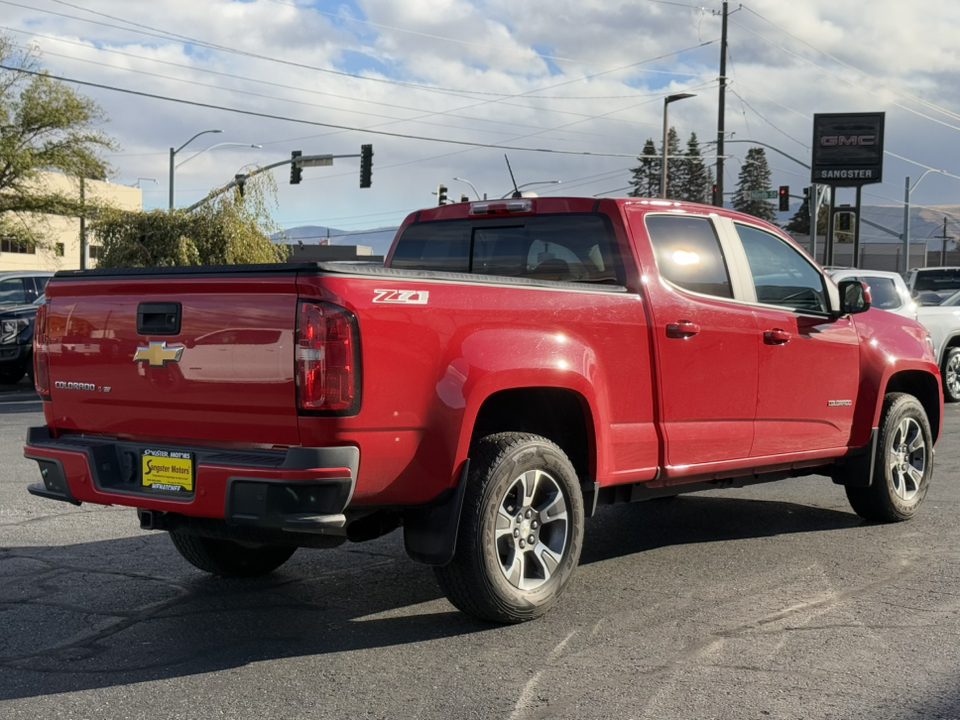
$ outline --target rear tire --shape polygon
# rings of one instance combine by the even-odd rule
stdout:
[[[960,402],[960,347],[952,347],[947,349],[941,368],[941,373],[943,384],[944,399],[948,402]]]
[[[12,385],[18,383],[23,378],[26,373],[26,369],[22,367],[20,368],[9,368],[0,370],[0,385]]]
[[[461,611],[478,619],[502,623],[518,623],[538,618],[550,609],[569,582],[578,563],[583,540],[584,511],[582,495],[576,473],[568,458],[558,446],[546,439],[532,434],[510,432],[491,435],[480,440],[473,449],[454,559],[448,565],[434,568],[438,582],[448,598]]]
[[[869,487],[846,487],[846,493],[853,510],[864,519],[877,522],[896,522],[910,519],[915,515],[926,495],[933,469],[933,437],[925,410],[914,396],[902,393],[891,393],[885,397],[872,481]]]
[[[243,544],[230,540],[210,538],[188,534],[181,531],[172,530],[168,533],[174,545],[183,558],[199,569],[212,574],[227,577],[254,577],[268,574],[282,565],[293,555],[297,548],[293,546]]]

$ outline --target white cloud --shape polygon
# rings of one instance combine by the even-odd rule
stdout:
[[[44,63],[55,75],[189,101],[300,120],[424,137],[597,153],[637,154],[648,137],[659,138],[664,95],[693,88],[696,97],[670,106],[670,119],[684,140],[695,130],[702,142],[716,138],[719,45],[697,46],[720,37],[719,1],[707,0],[704,10],[643,0],[552,0],[548,3],[484,0],[358,0],[355,4],[216,0],[159,0],[134,5],[120,0],[85,0],[81,8],[50,0],[35,0],[33,9],[5,5],[6,24],[16,42],[36,41],[45,52]],[[813,113],[867,110],[887,112],[887,150],[922,164],[960,175],[960,59],[948,30],[960,26],[960,4],[917,0],[908,4],[886,0],[809,0],[803,3],[757,0],[731,15],[726,126],[735,139],[757,139],[807,162]],[[502,193],[510,186],[501,149],[473,148],[313,126],[81,86],[112,118],[108,128],[125,149],[112,160],[118,182],[132,184],[143,176],[160,182],[143,184],[147,206],[165,206],[168,152],[202,129],[222,128],[225,134],[199,138],[181,155],[220,142],[260,143],[262,150],[222,147],[200,155],[177,172],[178,204],[185,205],[231,179],[243,164],[277,162],[296,149],[309,153],[358,154],[361,143],[375,144],[373,188],[359,190],[358,160],[338,160],[333,168],[307,168],[302,185],[289,187],[285,167],[277,171],[280,195],[279,221],[358,228],[399,221],[407,211],[432,204],[437,183],[446,183],[453,198],[472,190],[452,177],[468,178],[481,192]],[[627,185],[630,159],[508,151],[519,182],[562,178],[566,184],[542,189],[555,195],[595,175],[569,192],[590,195]],[[901,198],[904,176],[920,177],[923,168],[888,156],[883,185],[866,188],[869,203]],[[930,174],[913,195],[918,204],[957,202],[960,180]],[[799,165],[768,150],[776,184],[803,185],[806,171]],[[739,164],[727,162],[727,191],[734,186]],[[727,153],[743,157],[750,146],[731,142]],[[947,111],[925,106],[910,96],[920,97]],[[191,43],[179,35],[233,51]]]

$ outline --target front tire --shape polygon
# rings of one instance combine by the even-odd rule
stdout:
[[[183,558],[199,569],[212,574],[225,577],[255,577],[267,574],[284,564],[293,554],[297,548],[293,546],[271,545],[260,544],[256,545],[243,544],[231,540],[210,538],[190,534],[172,529],[169,534],[174,545]]]
[[[885,398],[872,482],[869,487],[845,487],[848,499],[856,514],[868,520],[878,522],[896,522],[910,519],[915,515],[927,493],[933,466],[933,437],[925,409],[914,396],[902,393],[890,393]]]
[[[575,470],[563,451],[549,440],[532,434],[510,432],[487,436],[479,441],[473,451],[454,558],[448,565],[435,568],[436,577],[445,594],[458,609],[478,619],[503,623],[517,623],[535,619],[548,611],[568,584],[578,563],[583,540],[584,511],[582,495]]]
[[[956,402],[960,401],[960,347],[952,347],[948,348],[941,367],[941,374],[943,382],[944,399],[949,402]]]

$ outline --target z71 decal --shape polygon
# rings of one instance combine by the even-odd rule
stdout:
[[[376,294],[373,300],[374,303],[389,304],[427,305],[430,292],[422,290],[393,290],[375,289]]]

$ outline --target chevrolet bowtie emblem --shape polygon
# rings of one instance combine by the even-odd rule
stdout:
[[[165,342],[150,342],[148,347],[139,347],[136,352],[133,358],[134,362],[145,362],[152,366],[164,366],[169,362],[179,362],[184,349],[184,346],[176,347],[167,347]]]

